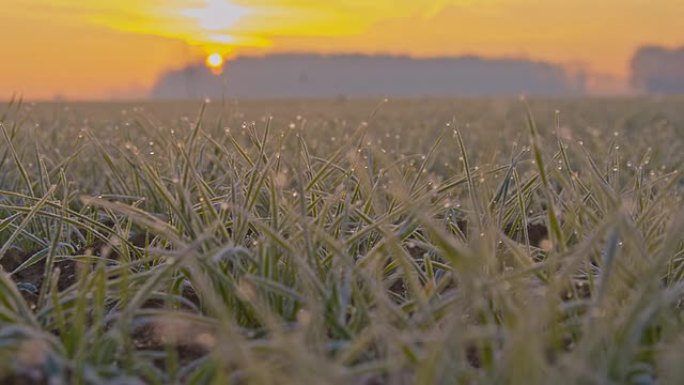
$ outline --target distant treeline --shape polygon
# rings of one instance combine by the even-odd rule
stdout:
[[[520,59],[488,59],[470,56],[465,57],[418,59],[402,56],[336,55],[299,54],[279,54],[260,57],[240,57],[227,63],[224,73],[218,78],[201,64],[165,73],[153,89],[152,96],[158,98],[236,97],[247,98],[272,98],[289,97],[306,98],[329,97],[380,97],[467,96],[517,95],[522,94],[551,96],[555,95],[582,94],[584,90],[583,79],[569,77],[561,65]]]
[[[587,74],[570,75],[562,65],[546,62],[510,58],[494,59],[471,56],[419,59],[403,56],[365,55],[275,54],[261,57],[239,57],[227,63],[223,74],[216,76],[203,65],[199,64],[164,73],[153,88],[151,97],[161,99],[176,99],[212,97],[265,98],[376,97],[508,96],[522,94],[544,96],[585,95]],[[631,62],[632,72],[632,86],[634,90],[649,93],[674,94],[684,93],[684,48],[670,49],[645,45],[637,50]]]

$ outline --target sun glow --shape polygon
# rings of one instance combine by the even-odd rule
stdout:
[[[180,13],[186,16],[195,19],[202,28],[209,31],[219,31],[229,29],[239,22],[241,18],[249,14],[247,8],[233,4],[224,0],[207,0],[204,7],[185,9]]]

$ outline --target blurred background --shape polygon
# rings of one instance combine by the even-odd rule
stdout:
[[[0,100],[8,100],[15,94],[29,100],[189,99],[210,97],[247,98],[427,97],[540,95],[545,96],[618,96],[684,93],[684,6],[680,0],[374,0],[98,0],[3,0],[0,15]]]

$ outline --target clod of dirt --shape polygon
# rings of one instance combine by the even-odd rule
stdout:
[[[543,241],[548,240],[549,236],[548,229],[544,223],[536,222],[532,222],[527,224],[527,232],[529,239],[530,245],[534,247],[540,247]],[[518,228],[514,230],[513,225],[509,224],[504,229],[504,233],[511,238],[519,241],[524,243],[525,242],[522,229]]]
[[[159,351],[163,351],[167,346],[171,346],[175,348],[181,364],[185,364],[202,357],[210,352],[216,343],[214,332],[205,327],[193,324],[181,319],[176,319],[170,316],[153,322],[149,322],[136,328],[132,335],[132,340],[134,347],[138,350]]]
[[[31,308],[35,306],[38,294],[43,284],[45,269],[45,260],[43,259],[34,264],[18,271],[11,276],[12,280],[16,283],[20,292]],[[58,268],[60,272],[56,287],[61,291],[72,285],[76,280],[76,266],[78,262],[72,259],[66,259],[54,262],[54,268]],[[0,261],[0,265],[5,272],[11,273],[29,258],[33,254],[30,252],[26,252],[13,248]]]

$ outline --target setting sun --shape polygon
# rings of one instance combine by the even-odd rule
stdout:
[[[216,53],[212,53],[207,57],[206,62],[207,66],[214,68],[220,67],[222,66],[224,61],[222,56],[220,54]]]
[[[208,55],[206,59],[206,63],[207,67],[208,67],[214,71],[219,71],[222,69],[224,62],[223,56],[221,54],[217,53],[213,53],[209,55]]]

